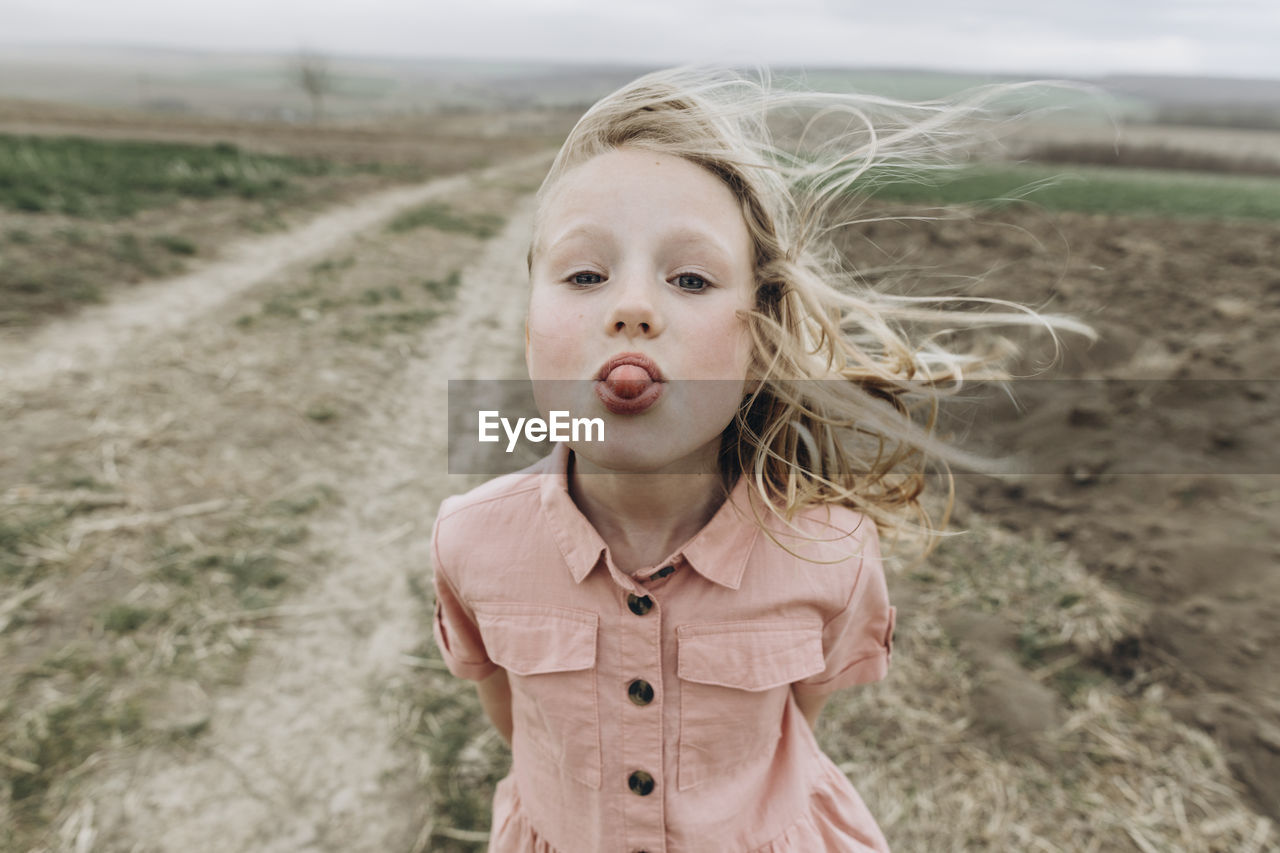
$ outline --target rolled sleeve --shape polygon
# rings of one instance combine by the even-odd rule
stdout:
[[[889,604],[886,580],[875,526],[868,521],[868,532],[863,541],[862,553],[850,597],[844,608],[824,624],[822,637],[825,666],[824,671],[792,684],[798,694],[823,695],[847,687],[881,680],[886,676],[891,658],[896,609]]]
[[[443,660],[452,674],[463,679],[481,681],[499,668],[488,656],[474,614],[448,577],[440,553],[440,523],[438,519],[433,534],[432,549],[434,565],[434,582],[435,596],[433,634]]]

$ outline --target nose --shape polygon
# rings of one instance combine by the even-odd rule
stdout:
[[[632,273],[615,279],[614,299],[606,317],[607,331],[611,334],[621,334],[630,337],[650,337],[660,333],[665,325],[656,301],[658,297],[658,289],[639,274]]]

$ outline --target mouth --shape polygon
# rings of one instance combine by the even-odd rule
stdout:
[[[664,379],[656,363],[641,353],[623,353],[608,360],[597,373],[595,389],[597,396],[612,414],[627,415],[640,414],[653,406],[662,395]]]

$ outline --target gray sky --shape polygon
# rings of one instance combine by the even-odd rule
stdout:
[[[653,63],[752,62],[783,64],[916,67],[955,70],[1093,75],[1117,72],[1280,77],[1280,0],[975,0],[788,0],[741,0],[657,0],[653,2],[607,3],[596,0],[333,0],[221,0],[197,3],[147,0],[0,0],[0,44],[119,44],[235,50],[293,51],[305,47],[332,53],[384,56]]]

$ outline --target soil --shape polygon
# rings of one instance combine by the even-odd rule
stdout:
[[[1214,735],[1259,812],[1280,820],[1280,572],[1280,315],[1280,224],[1172,220],[1019,212],[932,223],[878,223],[852,227],[844,238],[852,258],[869,268],[890,260],[926,271],[918,293],[964,293],[1020,301],[1047,312],[1074,315],[1095,326],[1101,337],[1091,346],[1076,335],[1063,335],[1066,352],[1058,367],[1039,373],[1054,353],[1043,341],[1030,349],[1018,373],[1037,377],[1011,383],[1026,412],[991,415],[973,446],[986,452],[1021,454],[1014,472],[997,476],[963,473],[956,479],[960,527],[968,513],[979,513],[1013,531],[1039,531],[1066,541],[1094,575],[1151,603],[1153,613],[1142,634],[1123,644],[1121,655],[1094,664],[1121,683],[1143,670],[1162,669],[1173,692],[1167,704],[1178,717]],[[1015,690],[987,703],[982,716],[1014,731],[1050,725],[1034,697]],[[971,625],[953,624],[949,628],[975,659],[1011,646],[1011,639]],[[933,270],[981,277],[961,284],[927,276]]]

